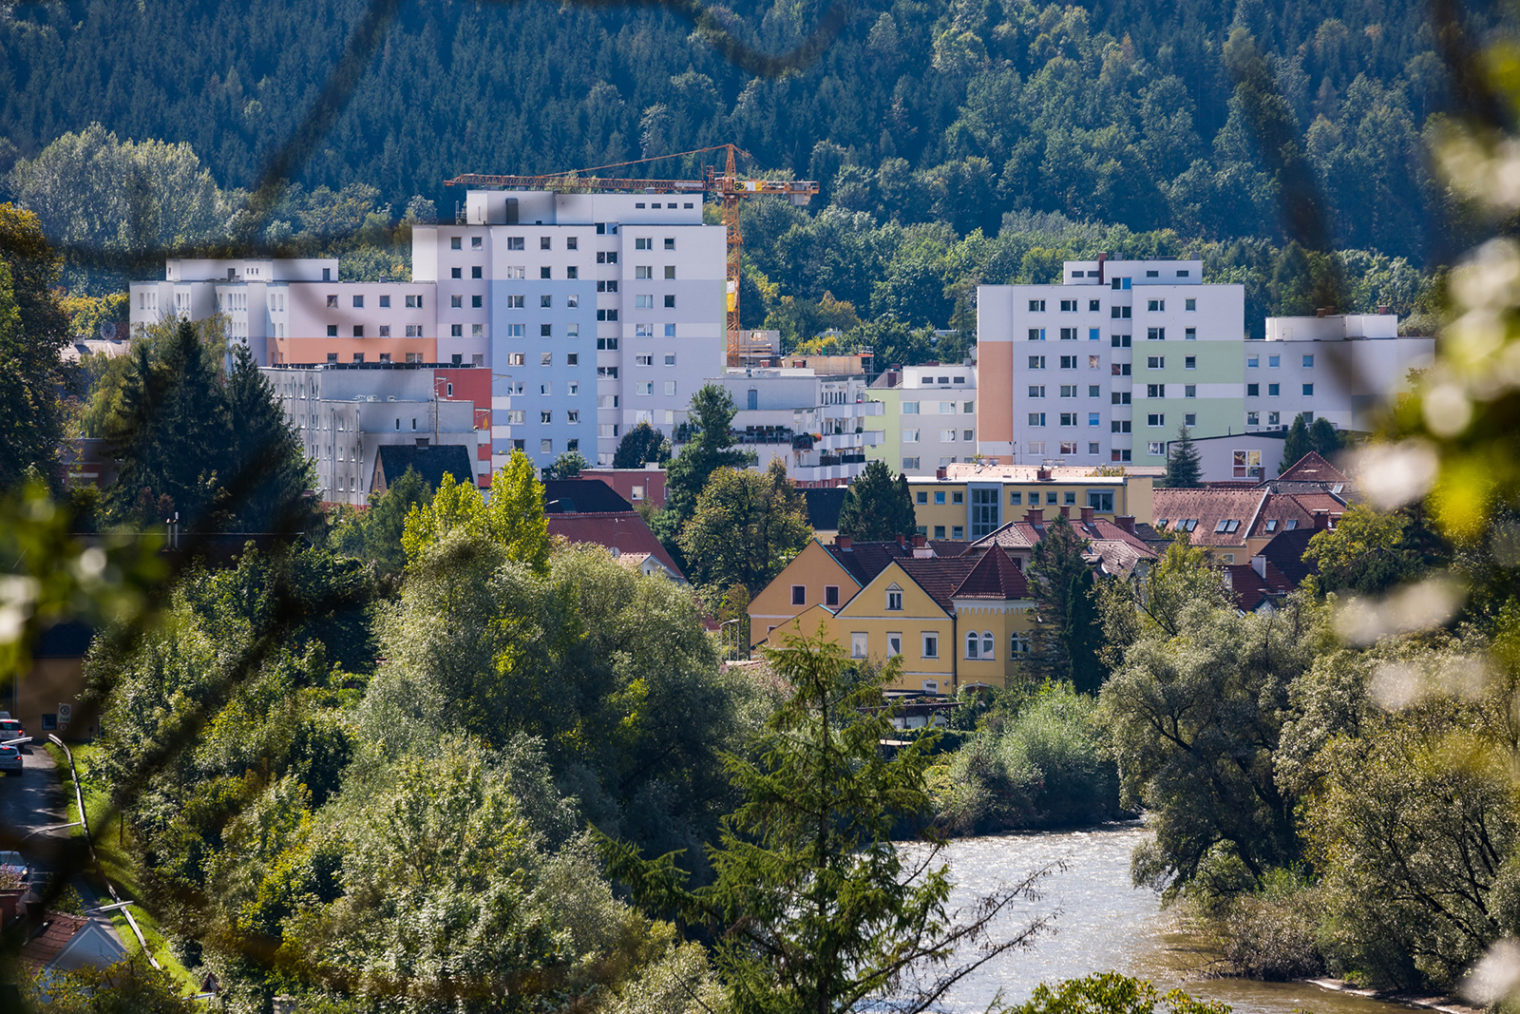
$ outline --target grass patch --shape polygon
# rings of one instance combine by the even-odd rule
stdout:
[[[109,879],[123,898],[139,901],[143,897],[136,865],[131,857],[120,814],[111,811],[108,797],[98,781],[90,776],[91,763],[100,751],[96,744],[70,745],[77,770],[100,874]],[[155,918],[139,903],[133,906],[133,915],[154,957],[187,994],[198,992],[200,983],[176,958]],[[79,817],[67,758],[61,748],[46,743],[46,748],[55,760],[67,802],[68,820],[77,821]],[[117,910],[108,915],[129,953],[140,949],[124,915]],[[86,877],[104,894],[104,886],[96,874]],[[72,834],[83,836],[83,828],[74,828]]]

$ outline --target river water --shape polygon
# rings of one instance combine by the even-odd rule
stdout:
[[[1206,969],[1210,959],[1177,930],[1172,914],[1162,910],[1155,892],[1131,886],[1129,855],[1148,833],[1137,823],[1084,831],[972,838],[952,841],[942,855],[955,886],[950,906],[965,906],[1005,884],[1016,883],[1032,871],[1056,864],[1065,865],[1040,881],[1038,900],[1019,900],[1004,916],[996,934],[999,940],[1013,935],[1036,915],[1055,913],[1052,929],[1025,950],[1013,950],[977,970],[948,995],[939,1009],[956,1014],[984,1010],[998,995],[1011,1004],[1027,999],[1036,985],[1111,970],[1151,980],[1164,990],[1178,986],[1197,996],[1229,1003],[1237,1014],[1291,1014],[1297,1010],[1319,1014],[1407,1014],[1409,1008],[1297,983],[1266,983],[1209,976]]]

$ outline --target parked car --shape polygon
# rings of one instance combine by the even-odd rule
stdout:
[[[8,775],[13,773],[19,775],[23,773],[23,763],[19,748],[12,746],[0,746],[0,770]]]
[[[0,744],[28,736],[20,720],[12,718],[2,718],[0,722]],[[17,744],[24,752],[27,748],[27,744]]]

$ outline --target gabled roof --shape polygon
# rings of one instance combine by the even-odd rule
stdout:
[[[966,552],[975,552],[987,549],[995,546],[1002,549],[1031,549],[1039,539],[1028,534],[1021,524],[1028,524],[1015,521],[1009,521],[990,533],[972,542]]]
[[[546,514],[618,513],[632,511],[632,505],[602,480],[592,478],[550,479],[543,482]]]
[[[975,567],[978,561],[968,557],[963,556],[951,558],[935,558],[915,559],[910,557],[893,561],[948,614],[953,612],[953,600],[955,591]]]
[[[56,912],[48,912],[41,932],[26,942],[19,951],[22,961],[40,970],[49,968],[59,963],[61,957],[74,945],[88,938],[94,949],[104,955],[115,952],[117,961],[126,954],[112,933],[99,921],[86,917]],[[82,953],[81,960],[68,963],[70,968],[88,962]]]
[[[878,542],[855,542],[847,547],[841,546],[836,542],[823,547],[863,588],[893,561],[912,557],[913,550],[911,545],[905,545],[895,541]]]
[[[1111,520],[1099,517],[1087,520],[1067,518],[1076,534],[1088,541],[1088,550],[1084,555],[1090,564],[1095,564],[1104,574],[1129,575],[1141,561],[1154,559],[1158,553],[1138,532],[1132,533]],[[1030,550],[1043,539],[1052,521],[1010,521],[993,532],[973,542],[966,551],[968,555],[983,553],[994,546],[1005,551]]]
[[[1250,533],[1251,537],[1271,537],[1282,532],[1315,528],[1315,512],[1324,511],[1330,519],[1338,518],[1346,509],[1345,502],[1332,494],[1324,492],[1304,492],[1300,493],[1268,493]]]
[[[1210,489],[1160,489],[1153,492],[1153,508],[1156,530],[1170,533],[1184,531],[1189,535],[1190,545],[1237,547],[1243,545],[1269,495],[1264,490]]]
[[[1344,484],[1349,482],[1348,477],[1317,452],[1311,450],[1296,462],[1280,473],[1278,480],[1308,482],[1328,484]]]
[[[1311,574],[1317,573],[1317,567],[1304,561],[1303,556],[1310,540],[1317,532],[1311,527],[1281,532],[1264,545],[1257,555],[1262,556],[1296,588]]]
[[[587,543],[601,545],[619,555],[625,553],[648,554],[656,559],[680,580],[686,580],[684,574],[638,514],[630,510],[621,512],[564,514],[549,514],[547,518],[549,533],[575,543]]]
[[[839,515],[848,493],[847,487],[828,487],[826,488],[811,488],[799,490],[805,502],[810,526],[816,531],[838,531]]]
[[[375,489],[383,488],[379,480],[383,477],[385,487],[394,484],[410,467],[434,490],[439,488],[444,474],[451,474],[456,483],[474,485],[475,475],[467,451],[463,445],[452,444],[421,446],[401,444],[379,446],[376,461],[376,482],[372,484]]]
[[[1293,585],[1284,574],[1268,561],[1264,567],[1265,575],[1258,574],[1253,564],[1228,565],[1224,568],[1229,588],[1239,609],[1248,612],[1256,610],[1267,600],[1281,598],[1293,590]]]
[[[975,565],[952,594],[952,599],[977,598],[1004,600],[1029,598],[1028,584],[1022,572],[1003,549],[994,547],[980,556]]]

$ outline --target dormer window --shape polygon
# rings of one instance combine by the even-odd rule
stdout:
[[[894,584],[887,589],[886,596],[886,609],[889,611],[902,611],[903,607],[902,589],[898,585]]]

